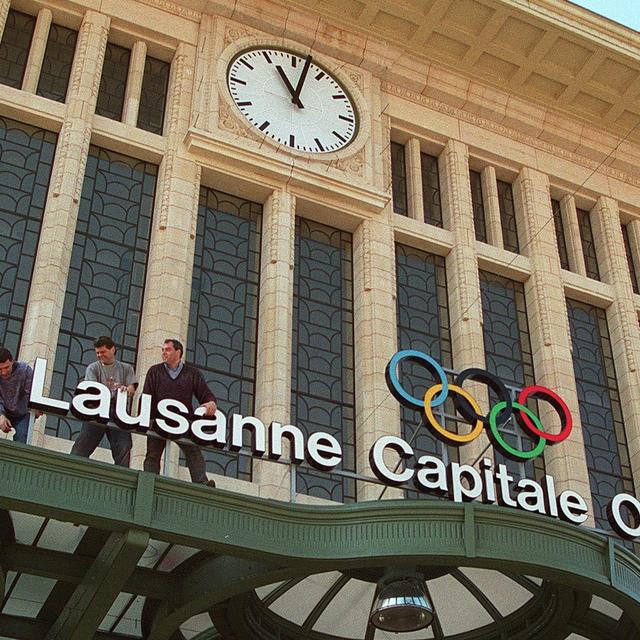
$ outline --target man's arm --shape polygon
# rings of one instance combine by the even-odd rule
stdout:
[[[98,364],[99,363],[95,362],[90,364],[86,367],[84,381],[99,382],[98,377]]]
[[[153,398],[154,394],[155,382],[154,367],[150,367],[147,371],[143,388],[143,393],[151,395]]]
[[[138,380],[132,365],[126,363],[122,363],[124,374],[124,384],[126,388],[126,391],[129,397],[133,396],[138,386]]]
[[[217,402],[215,396],[208,386],[200,370],[194,368],[194,394],[201,406],[207,407],[206,416],[210,417],[214,415],[217,409]]]
[[[33,378],[33,369],[27,364],[27,371],[25,379],[24,392],[26,396],[28,401],[31,395],[32,386]],[[35,414],[35,417],[38,418],[43,415],[43,412],[38,410]]]

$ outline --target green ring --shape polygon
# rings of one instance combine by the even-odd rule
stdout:
[[[526,459],[531,459],[540,455],[543,451],[546,444],[546,440],[540,437],[538,445],[533,449],[529,451],[520,451],[510,446],[503,438],[499,432],[496,421],[498,413],[508,405],[503,401],[496,404],[491,410],[489,417],[489,423],[492,434],[498,443],[509,453],[517,458]],[[534,424],[540,431],[544,431],[543,426],[539,418],[527,407],[517,402],[512,402],[513,407],[527,414]]]

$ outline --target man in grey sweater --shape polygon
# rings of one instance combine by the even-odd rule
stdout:
[[[110,389],[112,397],[112,411],[114,411],[117,393],[125,393],[131,398],[135,393],[138,383],[133,367],[129,364],[121,362],[116,359],[116,345],[110,336],[101,336],[95,340],[94,345],[97,360],[87,366],[84,380],[102,383]],[[109,441],[115,465],[129,467],[132,444],[131,433],[115,428],[107,428],[85,422],[71,450],[71,454],[89,458],[98,446],[104,434]]]
[[[0,430],[5,433],[9,433],[13,429],[15,429],[14,441],[26,443],[28,434],[30,416],[28,408],[28,403],[30,395],[33,375],[32,369],[27,363],[14,361],[11,352],[4,347],[0,347]]]

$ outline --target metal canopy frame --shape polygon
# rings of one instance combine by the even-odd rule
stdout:
[[[257,587],[327,571],[348,571],[370,567],[413,565],[476,567],[536,576],[545,580],[545,598],[536,599],[539,614],[550,600],[567,605],[548,613],[553,620],[543,637],[558,638],[570,619],[584,627],[586,637],[601,638],[611,631],[597,615],[586,614],[585,596],[598,595],[624,610],[613,638],[636,638],[640,627],[640,559],[609,537],[553,519],[489,505],[403,500],[328,506],[298,505],[244,496],[0,440],[0,585],[9,570],[56,579],[57,585],[35,620],[0,614],[1,635],[21,640],[83,639],[124,640],[129,636],[97,631],[103,617],[121,591],[147,597],[141,622],[146,640],[180,640],[180,625],[199,613],[210,612],[220,633],[213,631],[200,634],[198,640],[225,638],[225,627],[238,638],[258,638],[247,622],[247,612],[268,615],[252,593]],[[88,526],[82,544],[73,554],[16,543],[9,510]],[[192,547],[201,551],[169,572],[140,567],[137,563],[151,539]],[[479,630],[458,636],[456,640],[492,637]]]

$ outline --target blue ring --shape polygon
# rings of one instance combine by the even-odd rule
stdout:
[[[397,367],[401,360],[405,358],[418,362],[426,363],[427,368],[438,376],[442,388],[438,395],[434,397],[430,404],[434,408],[439,406],[444,403],[448,395],[448,382],[445,371],[437,361],[428,355],[422,352],[414,350],[403,350],[396,353],[388,363],[385,372],[385,376],[388,387],[395,398],[401,403],[416,409],[424,409],[424,398],[417,399],[405,391],[400,382],[397,375]]]

